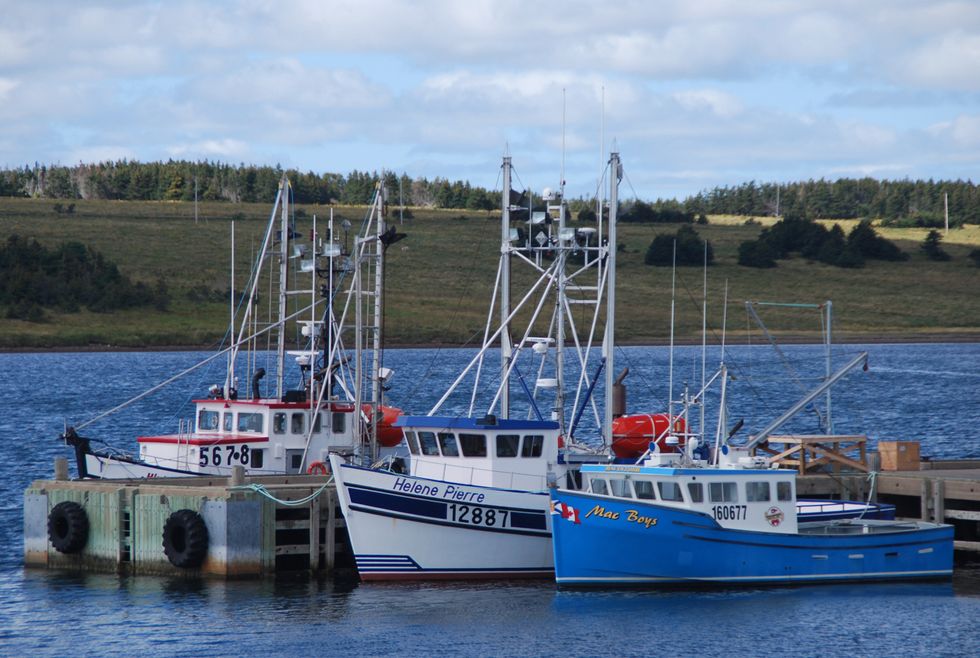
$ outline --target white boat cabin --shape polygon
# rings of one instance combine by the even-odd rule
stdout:
[[[559,463],[559,427],[557,422],[487,418],[481,419],[433,416],[401,416],[394,426],[402,428],[411,455],[410,468],[413,476],[459,483],[519,490],[544,490],[566,471],[564,465]]]
[[[582,467],[583,489],[592,494],[618,499],[634,499],[639,502],[686,509],[702,513],[712,518],[722,527],[741,530],[792,534],[798,531],[796,500],[795,473],[786,470],[751,468],[730,462],[719,467],[709,467],[703,462],[680,463],[680,454],[668,455],[658,454],[638,465],[586,465]],[[585,515],[601,513],[601,504],[592,509],[580,511]]]
[[[192,432],[139,437],[140,458],[151,464],[172,469],[187,469],[208,473],[238,465],[244,466],[250,473],[298,473],[302,467],[304,455],[309,447],[305,464],[317,461],[327,462],[329,452],[351,453],[356,445],[353,433],[354,404],[333,401],[314,413],[307,402],[284,402],[269,399],[249,400],[208,399],[195,401],[196,413]]]

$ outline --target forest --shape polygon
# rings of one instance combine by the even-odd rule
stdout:
[[[239,203],[266,202],[274,198],[282,175],[287,174],[292,185],[295,203],[359,205],[369,203],[380,173],[355,170],[347,174],[303,172],[276,167],[212,162],[173,161],[144,163],[125,160],[68,166],[39,164],[0,170],[0,196],[64,199],[125,200],[194,200]],[[972,181],[882,180],[867,177],[778,183],[751,182],[705,190],[685,199],[632,200],[624,202],[623,221],[640,223],[689,222],[705,214],[756,216],[800,215],[809,218],[842,219],[875,218],[890,226],[943,227],[947,202],[950,226],[980,223],[980,191]],[[400,195],[398,205],[448,209],[491,210],[499,205],[497,193],[461,180],[415,178],[384,171],[386,186]],[[570,199],[570,209],[581,220],[588,220],[594,200]]]

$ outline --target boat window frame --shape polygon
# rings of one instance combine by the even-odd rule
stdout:
[[[600,495],[609,496],[609,486],[605,479],[600,477],[592,477],[589,481],[589,493]],[[595,485],[600,484],[603,491],[597,491]]]
[[[521,444],[521,458],[539,458],[543,455],[544,438],[544,434],[532,434],[523,436]]]
[[[683,489],[678,482],[663,480],[657,480],[657,492],[661,501],[666,502],[684,502]],[[665,489],[671,489],[671,496],[666,495]]]
[[[290,433],[294,435],[305,435],[306,419],[306,412],[297,412],[295,411],[291,413],[290,420]]]
[[[745,481],[745,494],[746,502],[771,502],[771,489],[769,480],[761,481]],[[760,495],[764,490],[764,498]]]
[[[735,503],[739,502],[738,489],[737,482],[731,481],[718,481],[709,483],[709,501],[712,503]],[[716,496],[716,486],[721,488],[718,491],[722,494],[720,498]]]
[[[634,498],[633,491],[628,477],[610,477],[608,480],[610,495],[617,498]]]
[[[418,442],[418,439],[414,431],[406,430],[403,433],[409,448],[410,453],[417,456],[421,454]]]
[[[656,488],[653,481],[648,479],[634,479],[633,481],[634,494],[637,499],[642,500],[657,500],[656,495]],[[649,491],[645,491],[641,495],[640,485],[647,485],[643,488],[649,487]]]
[[[220,412],[212,409],[200,409],[198,415],[198,431],[218,431],[220,427]],[[204,420],[205,417],[209,418],[213,418],[214,423],[209,423],[206,427]]]
[[[496,434],[495,449],[496,457],[503,458],[516,458],[520,456],[521,440],[521,436],[518,434]],[[504,442],[500,441],[505,438],[508,443],[512,441],[513,454],[502,454],[501,447]]]
[[[793,491],[793,482],[786,480],[776,481],[777,501],[784,502],[794,500]]]
[[[260,412],[238,412],[235,426],[238,432],[263,433],[264,429],[264,414]],[[257,423],[254,422],[255,419],[259,419]]]
[[[331,432],[334,434],[345,434],[347,425],[346,420],[346,414],[343,412],[333,411],[331,421]]]
[[[487,434],[469,433],[460,432],[457,437],[459,442],[462,457],[480,458],[479,457],[488,457],[487,442]]]
[[[232,432],[235,425],[234,417],[235,413],[231,411],[227,411],[222,414],[222,425],[223,431],[228,432]]]
[[[322,413],[318,411],[313,414],[314,419],[313,426],[313,434],[320,434],[322,430]]]
[[[705,502],[705,496],[703,483],[699,482],[688,482],[688,493],[691,503],[701,503]]]
[[[287,414],[284,412],[277,412],[273,414],[272,430],[273,434],[281,435],[286,433],[286,420]]]
[[[425,456],[440,456],[438,444],[435,432],[424,430],[420,430],[418,433],[418,437],[422,455]]]
[[[454,433],[450,432],[437,432],[437,440],[441,454],[445,457],[460,457],[460,448]],[[447,446],[451,446],[451,450],[447,451]]]

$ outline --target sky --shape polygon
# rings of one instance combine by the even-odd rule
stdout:
[[[611,149],[620,152],[625,174],[620,197],[681,198],[717,186],[841,177],[977,179],[980,172],[980,0],[620,0],[616,2],[508,0],[324,0],[213,2],[0,0],[0,168],[40,164],[68,165],[123,159],[145,161],[179,159],[280,166],[321,173],[389,170],[415,177],[459,179],[498,190],[501,156],[512,156],[517,188],[556,188],[564,177],[568,196],[593,198]]]

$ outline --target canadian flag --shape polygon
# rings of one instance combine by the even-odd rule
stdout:
[[[551,513],[555,515],[560,515],[563,519],[571,521],[576,524],[580,524],[580,518],[578,510],[564,503],[553,501],[551,503]]]

